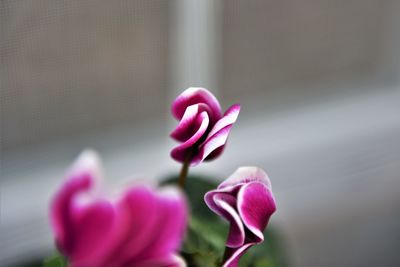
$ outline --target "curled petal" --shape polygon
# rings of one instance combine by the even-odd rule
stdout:
[[[241,186],[242,185],[238,185],[234,186],[226,187],[222,189],[218,189],[212,190],[206,193],[204,197],[204,200],[209,208],[213,211],[219,215],[221,215],[219,211],[219,207],[215,204],[215,195],[218,194],[226,194],[224,193],[234,196],[236,196]]]
[[[263,169],[256,167],[240,167],[227,179],[218,186],[218,189],[221,189],[230,186],[252,182],[254,181],[264,183],[271,191],[272,189],[270,179]]]
[[[198,115],[204,111],[208,112],[209,113],[210,108],[206,105],[201,103],[202,104],[195,104],[190,106],[186,109],[184,114],[178,125],[175,129],[170,135],[173,138],[178,141],[183,142],[187,141],[187,140],[195,134],[197,129],[198,129],[199,125]]]
[[[241,218],[246,227],[257,237],[257,241],[260,242],[264,240],[263,232],[268,222],[270,217],[276,210],[276,206],[274,198],[271,191],[265,184],[258,182],[252,182],[247,184],[243,185],[238,192],[237,207]]]
[[[241,256],[252,246],[256,244],[257,243],[251,242],[240,247],[231,249],[229,252],[229,254],[222,267],[237,267]]]
[[[237,211],[235,210],[236,200],[234,197],[227,194],[222,193],[218,193],[213,196],[213,198],[216,208],[215,212],[230,222],[230,227],[229,232],[228,239],[225,246],[232,247],[239,247],[244,244],[245,236],[245,230],[242,222]]]
[[[218,156],[223,151],[219,149],[217,154],[212,153],[218,150],[217,149],[221,148],[225,145],[229,135],[229,133],[233,125],[229,125],[224,128],[215,134],[210,138],[207,140],[200,146],[198,151],[193,158],[190,165],[194,166],[205,160],[210,160]],[[213,156],[211,159],[211,155]]]
[[[238,115],[240,111],[240,105],[236,104],[229,108],[222,118],[215,124],[208,135],[206,139],[199,147],[198,151],[192,160],[191,164],[196,165],[205,160],[211,160],[219,156],[223,151],[224,145],[226,144],[230,131],[237,119]]]
[[[240,110],[240,105],[238,104],[234,104],[226,111],[221,119],[219,119],[213,127],[208,135],[207,139],[211,138],[213,136],[219,132],[221,130],[226,127],[235,123],[238,117]]]
[[[240,183],[239,185],[235,185],[218,189],[220,188],[216,189],[210,191],[205,194],[204,199],[205,202],[210,209],[219,215],[221,215],[219,207],[215,204],[215,195],[220,194],[218,195],[222,195],[225,194],[230,195],[236,198],[237,194],[240,189],[242,185]],[[235,207],[236,205],[237,204],[233,205]]]
[[[209,124],[209,120],[208,113],[204,111],[199,114],[196,119],[196,124],[198,124],[199,125],[196,132],[189,139],[183,143],[174,148],[171,152],[171,157],[178,161],[183,162],[185,159],[188,150],[190,149],[203,137],[207,130]]]
[[[194,104],[204,103],[211,109],[210,115],[210,120],[213,122],[217,121],[221,116],[222,113],[220,104],[214,95],[207,90],[203,88],[198,88],[192,87],[187,89],[176,98],[172,105],[172,114],[176,119],[180,120],[184,114],[187,107]]]

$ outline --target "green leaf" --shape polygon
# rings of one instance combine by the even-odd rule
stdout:
[[[214,254],[216,253],[210,252],[194,252],[189,254],[184,252],[182,252],[182,254],[186,261],[188,267],[218,267],[221,265],[219,261],[218,256]]]
[[[285,252],[284,246],[283,239],[280,235],[276,228],[269,226],[267,230],[264,233],[265,240],[262,244],[256,245],[252,247],[244,254],[239,263],[239,267],[246,267],[250,266],[255,267],[284,267],[289,266],[288,258]]]
[[[44,262],[43,266],[46,267],[67,267],[67,261],[63,256],[59,254],[55,254],[45,259]]]
[[[191,213],[192,215],[205,220],[208,219],[214,220],[218,219],[216,215],[208,208],[204,201],[204,197],[205,193],[215,188],[219,185],[210,177],[198,176],[188,176],[186,181],[185,192],[189,201],[190,205]],[[178,178],[173,176],[168,178],[164,182],[164,184],[177,184]]]
[[[256,260],[254,264],[254,267],[275,267],[279,266],[270,261],[272,260],[270,260],[266,258],[260,258]]]

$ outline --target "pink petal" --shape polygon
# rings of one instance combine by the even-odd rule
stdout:
[[[81,208],[81,210],[75,213],[74,232],[69,233],[74,239],[74,246],[70,258],[72,262],[79,262],[83,263],[86,262],[92,264],[96,262],[102,262],[102,257],[107,250],[109,250],[109,245],[106,238],[110,236],[115,217],[115,213],[111,204],[104,200],[102,201],[98,201],[86,207]]]
[[[237,267],[241,256],[245,253],[247,249],[256,244],[257,243],[250,242],[252,243],[248,243],[238,248],[231,249],[230,254],[227,260],[224,262],[222,267]]]
[[[223,118],[222,118],[214,125],[205,141],[201,144],[198,151],[192,160],[191,164],[192,166],[196,165],[205,160],[211,160],[217,157],[221,154],[226,143],[231,129],[237,118],[240,110],[240,105],[236,104],[228,109]]]
[[[135,262],[130,265],[124,265],[124,267],[184,267],[187,265],[186,264],[182,258],[175,255],[172,255],[165,258],[157,259],[146,260],[142,262]]]
[[[255,167],[239,167],[234,173],[218,186],[218,190],[226,187],[235,185],[240,184],[248,183],[253,181],[257,181],[263,183],[271,190],[272,190],[270,180],[267,174],[261,168]]]
[[[139,256],[151,242],[147,237],[151,235],[158,222],[158,201],[156,195],[150,187],[142,185],[134,187],[128,190],[117,204],[117,217],[118,217],[112,240],[113,246],[114,247],[113,252],[109,257],[110,262],[114,262],[109,266],[118,266],[126,262],[131,259]]]
[[[238,104],[234,104],[226,111],[221,119],[219,119],[213,127],[208,135],[207,139],[211,138],[214,135],[227,126],[232,125],[235,123],[238,117],[240,110],[240,105]]]
[[[50,219],[53,230],[55,234],[56,240],[57,245],[60,250],[67,254],[71,254],[73,247],[73,238],[69,234],[73,229],[73,222],[71,216],[71,203],[75,195],[80,192],[88,189],[90,185],[91,181],[91,177],[87,175],[83,175],[70,180],[66,182],[62,188],[57,192],[51,203],[50,212]]]
[[[153,265],[156,266],[177,266],[176,259],[173,255],[182,241],[186,225],[187,216],[186,203],[184,196],[176,190],[172,189],[165,189],[160,192],[155,192],[152,188],[143,185],[134,187],[128,190],[117,204],[117,218],[114,229],[113,236],[109,239],[106,235],[103,241],[109,245],[109,250],[103,253],[108,255],[101,257],[99,262],[94,260],[90,264],[104,267],[127,266],[153,266],[151,263],[164,265]]]
[[[173,138],[178,141],[183,142],[187,141],[188,139],[194,135],[196,131],[199,127],[202,121],[197,120],[198,115],[204,111],[207,111],[208,114],[210,110],[208,106],[204,104],[195,104],[190,106],[186,109],[184,114],[178,125],[175,129],[170,135]]]
[[[50,215],[56,238],[57,245],[62,252],[70,259],[74,266],[92,264],[96,262],[101,263],[103,252],[108,250],[108,243],[104,242],[111,233],[112,226],[115,218],[115,211],[111,203],[98,197],[95,189],[97,185],[96,182],[99,178],[100,174],[99,160],[96,153],[89,151],[85,151],[80,156],[67,175],[67,179],[62,187],[56,194],[51,204]]]
[[[73,202],[80,193],[85,192],[94,187],[97,179],[99,179],[100,168],[99,160],[97,154],[91,151],[84,151],[70,169],[66,176],[66,181],[52,199],[50,209],[50,219],[53,230],[55,234],[56,242],[59,249],[68,255],[72,252],[74,244],[74,236],[70,234],[74,231],[74,222],[73,218],[74,214]]]
[[[174,148],[171,152],[171,157],[180,162],[184,161],[188,150],[193,148],[191,147],[202,138],[206,132],[209,125],[209,120],[208,113],[204,111],[198,115],[196,119],[197,122],[200,123],[199,127],[194,135],[189,139],[183,143]]]
[[[236,202],[236,198],[226,193],[213,192],[208,192],[205,197],[207,205],[215,212],[230,222],[230,229],[227,242],[227,247],[238,247],[244,245],[245,235],[245,230],[242,222],[237,211],[235,210]]]
[[[246,227],[258,238],[258,242],[260,242],[264,239],[263,232],[271,216],[276,210],[276,206],[274,198],[270,189],[265,184],[258,182],[251,182],[244,185],[240,189],[238,193],[237,202],[237,208],[239,212],[241,218]]]
[[[167,266],[183,266],[181,262],[174,256],[180,245],[186,228],[187,218],[186,200],[180,192],[172,189],[166,189],[159,192],[147,186],[136,186],[129,189],[118,199],[112,201],[99,196],[95,190],[98,177],[98,159],[92,152],[84,152],[67,176],[66,182],[56,194],[51,204],[50,217],[60,251],[69,259],[71,267],[86,267],[90,266],[107,267],[138,266],[143,262],[149,263],[142,266]]]
[[[239,190],[242,185],[240,184],[238,185],[232,186],[219,189],[212,190],[206,193],[204,197],[204,200],[211,210],[220,215],[221,215],[219,212],[219,208],[215,203],[215,202],[214,198],[216,194],[219,194],[226,193],[233,196],[236,196]],[[233,205],[236,206],[236,205],[237,204]]]
[[[228,252],[226,257],[227,259],[222,266],[227,267],[237,267],[240,258],[248,248],[256,244],[262,243],[264,239],[263,232],[268,223],[270,216],[276,211],[276,204],[272,192],[270,180],[267,175],[262,169],[255,167],[242,167],[237,170],[215,190],[207,192],[204,198],[207,205],[216,213],[230,221],[231,229],[226,246]],[[241,224],[242,232],[231,228]],[[243,240],[243,242],[238,242],[238,240]]]
[[[203,103],[209,106],[211,111],[209,115],[212,123],[216,122],[220,118],[222,113],[220,105],[218,101],[214,95],[205,88],[196,88],[192,87],[187,89],[176,98],[172,105],[172,114],[176,119],[180,120],[184,114],[187,107],[191,105],[196,104]]]
[[[185,197],[177,190],[173,188],[166,188],[157,193],[142,185],[142,187],[134,188],[123,200],[125,216],[121,218],[128,218],[128,220],[121,220],[126,230],[120,231],[119,236],[123,237],[121,243],[116,248],[115,253],[111,256],[107,266],[139,266],[143,262],[156,261],[176,258],[171,256],[179,247],[182,242],[187,222],[187,210]]]
[[[187,210],[185,197],[180,191],[172,187],[167,187],[162,190],[158,196],[158,218],[157,225],[153,228],[153,232],[147,236],[148,239],[153,241],[143,254],[142,258],[157,258],[164,255],[169,255],[178,249],[184,237],[187,223]]]
[[[213,158],[217,157],[222,151],[223,150],[219,150],[217,155],[212,153],[222,148],[226,143],[230,131],[233,125],[229,125],[221,130],[217,133],[213,135],[210,139],[206,140],[199,148],[197,152],[192,159],[191,163],[191,167],[197,165],[203,161],[205,160],[209,160],[213,159],[209,156],[213,156]]]
[[[224,151],[225,150],[225,146],[226,142],[225,144],[214,149],[204,158],[204,161],[209,161],[214,160],[214,159],[219,157]],[[203,154],[204,156],[204,151]]]

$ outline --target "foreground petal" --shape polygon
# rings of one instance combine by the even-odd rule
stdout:
[[[188,218],[187,217],[187,213],[188,215],[186,200],[182,192],[174,187],[166,187],[161,190],[158,196],[158,223],[157,228],[153,229],[158,231],[153,231],[152,236],[148,236],[149,240],[153,237],[153,243],[144,254],[151,258],[156,258],[165,255],[169,255],[173,252],[179,249],[181,243],[184,237]]]
[[[163,189],[157,193],[150,186],[141,185],[133,187],[127,191],[115,205],[117,213],[114,227],[109,228],[114,230],[110,235],[106,235],[107,231],[98,235],[102,239],[100,244],[107,244],[107,250],[96,249],[98,258],[91,257],[89,261],[74,261],[72,266],[77,267],[97,266],[102,267],[131,266],[184,266],[174,255],[181,243],[186,227],[187,216],[186,203],[182,194],[177,190],[171,188]]]
[[[154,227],[156,227],[158,214],[158,202],[155,193],[149,186],[141,185],[132,188],[128,190],[117,204],[117,221],[112,240],[108,241],[112,243],[114,248],[108,258],[108,266],[119,266],[130,260],[140,256],[140,255],[151,242],[147,237],[152,234]]]
[[[53,230],[55,235],[57,246],[61,251],[67,255],[69,255],[72,253],[74,240],[70,233],[73,232],[73,222],[71,214],[72,213],[71,208],[72,210],[71,203],[74,198],[79,192],[87,190],[90,187],[91,179],[89,175],[82,175],[68,181],[64,184],[60,190],[56,194],[51,203],[50,212],[50,219]]]
[[[50,207],[50,220],[55,236],[57,245],[60,250],[67,255],[71,254],[73,250],[75,235],[73,234],[75,230],[74,225],[74,203],[79,194],[83,192],[87,192],[96,185],[96,181],[100,175],[99,159],[96,153],[89,151],[84,151],[78,158],[66,175],[66,180],[59,190],[52,199]]]
[[[186,264],[184,260],[180,257],[176,255],[172,255],[165,258],[157,259],[153,259],[141,262],[135,262],[130,265],[124,265],[124,267],[186,267]]]
[[[104,254],[105,253],[110,250],[110,245],[107,239],[110,237],[115,217],[115,212],[113,206],[107,200],[99,200],[87,206],[80,207],[78,211],[74,213],[75,217],[74,224],[74,231],[69,235],[73,235],[74,241],[73,251],[70,256],[70,260],[84,266],[88,264],[102,263]]]

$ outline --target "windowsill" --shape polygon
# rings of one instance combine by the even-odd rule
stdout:
[[[239,121],[234,127],[224,155],[217,161],[194,168],[192,172],[212,174],[220,180],[226,177],[241,165],[258,165],[266,170],[271,177],[278,202],[278,212],[271,222],[278,224],[286,235],[295,265],[300,266],[307,261],[310,252],[302,246],[303,239],[318,236],[329,238],[329,225],[348,227],[369,218],[378,211],[394,208],[400,200],[395,188],[400,188],[399,172],[400,152],[400,94],[397,88],[384,89],[361,96],[334,100],[329,103],[317,104],[273,117],[260,113],[252,117],[244,108]],[[168,131],[162,122],[154,122],[137,129],[133,128],[102,133],[95,136],[83,136],[78,139],[34,147],[28,150],[3,155],[1,186],[0,247],[0,264],[10,263],[22,258],[48,253],[53,248],[50,230],[47,221],[47,207],[51,194],[59,183],[64,171],[81,149],[89,145],[98,150],[103,157],[106,173],[107,184],[111,186],[128,182],[132,176],[141,178],[146,177],[160,179],[165,175],[178,171],[179,166],[168,157],[172,142],[167,139]],[[321,251],[321,261],[330,256],[332,260],[337,256],[334,251],[328,256]],[[315,248],[325,249],[316,238]],[[385,213],[383,218],[394,218]]]

